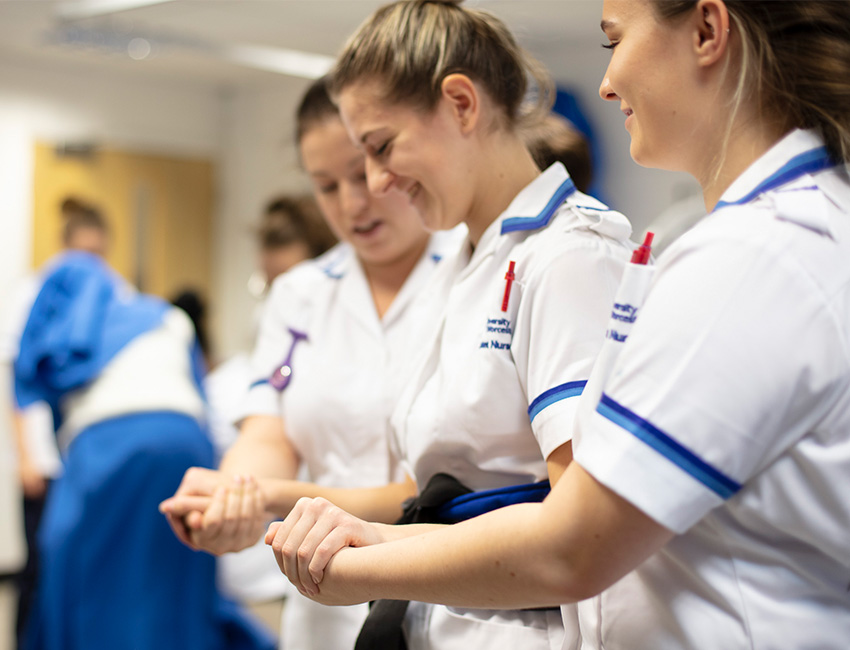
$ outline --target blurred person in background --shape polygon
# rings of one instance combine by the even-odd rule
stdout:
[[[26,563],[15,579],[18,592],[16,634],[20,644],[37,582],[39,562],[36,539],[50,482],[61,474],[61,463],[53,434],[53,422],[49,407],[44,402],[37,402],[24,409],[18,408],[13,399],[11,406],[11,428],[17,460],[17,472],[23,497],[23,517],[27,551]],[[68,197],[59,205],[62,249],[84,251],[103,257],[108,251],[110,236],[108,223],[97,208],[76,197]],[[5,308],[2,337],[2,361],[10,367],[18,351],[19,339],[31,306],[42,283],[42,273],[35,273],[24,278],[17,284]]]
[[[84,251],[65,251],[47,263],[40,288],[27,318],[14,364],[16,400],[22,408],[41,400],[50,406],[63,461],[63,473],[50,488],[38,537],[40,568],[37,589],[21,647],[31,650],[138,647],[143,648],[217,650],[271,650],[274,641],[216,590],[214,559],[190,552],[176,542],[156,510],[157,503],[174,490],[187,467],[213,464],[213,449],[204,424],[205,410],[200,383],[203,363],[191,324],[183,313],[159,299],[136,292],[98,256]]]
[[[551,113],[542,119],[521,128],[520,132],[537,166],[543,171],[556,162],[560,162],[565,166],[577,189],[581,192],[587,192],[593,178],[593,163],[589,144],[585,136],[565,118],[556,113]]]

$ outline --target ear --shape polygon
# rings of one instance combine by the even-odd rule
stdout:
[[[465,134],[472,131],[480,116],[481,108],[481,97],[479,91],[473,82],[467,75],[460,73],[453,73],[446,76],[441,83],[441,91],[442,99],[446,102],[453,117],[457,120],[461,133]]]
[[[730,31],[730,17],[726,6],[723,0],[700,0],[697,5],[695,14],[696,26],[694,37],[694,46],[699,64],[703,66],[711,66],[721,59],[729,47]]]

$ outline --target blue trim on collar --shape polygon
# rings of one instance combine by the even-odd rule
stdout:
[[[724,499],[728,499],[741,489],[741,485],[712,466],[656,427],[603,393],[596,410],[613,423],[628,431],[679,467],[688,474]]]
[[[338,280],[343,278],[345,274],[334,270],[333,267],[333,263],[321,268],[322,272],[328,277],[332,279]]]
[[[713,212],[725,207],[733,205],[740,205],[748,203],[761,194],[791,182],[805,174],[817,172],[834,166],[838,163],[831,159],[826,147],[820,147],[800,154],[792,158],[782,167],[763,181],[754,189],[743,197],[734,201],[719,201],[714,208]]]
[[[532,230],[541,228],[547,225],[556,211],[570,195],[577,191],[572,179],[568,177],[558,188],[540,214],[533,217],[513,217],[505,219],[502,223],[501,228],[501,234],[505,234],[510,232]]]
[[[529,421],[532,423],[536,416],[547,407],[557,402],[568,398],[580,396],[588,381],[583,380],[579,381],[568,382],[547,390],[534,399],[528,409]]]

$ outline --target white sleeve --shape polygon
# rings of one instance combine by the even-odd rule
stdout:
[[[626,249],[616,248],[594,234],[574,236],[570,236],[574,244],[563,251],[552,261],[535,269],[522,288],[522,300],[517,317],[516,334],[512,349],[518,373],[527,395],[532,429],[545,458],[559,446],[572,439],[574,418],[580,396],[603,342],[610,311],[625,262]]]
[[[583,437],[575,458],[593,476],[670,530],[684,532],[802,437],[827,408],[825,399],[846,367],[841,336],[821,289],[794,259],[758,243],[717,238],[695,246],[683,246],[660,268],[651,292],[617,362],[598,408],[582,425]]]

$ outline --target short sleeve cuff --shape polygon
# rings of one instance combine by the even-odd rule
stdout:
[[[528,410],[532,429],[545,460],[555,450],[563,444],[572,440],[576,415],[580,401],[579,397],[586,382],[572,382],[553,390],[552,397],[550,402],[545,397],[536,399]]]
[[[278,392],[268,382],[262,382],[252,386],[248,392],[243,406],[238,415],[237,421],[241,421],[247,417],[255,415],[263,415],[280,416],[280,405]]]
[[[581,440],[574,452],[574,460],[597,480],[665,527],[678,534],[684,533],[714,508],[722,504],[723,498],[690,473],[629,431],[595,411],[583,424]]]

